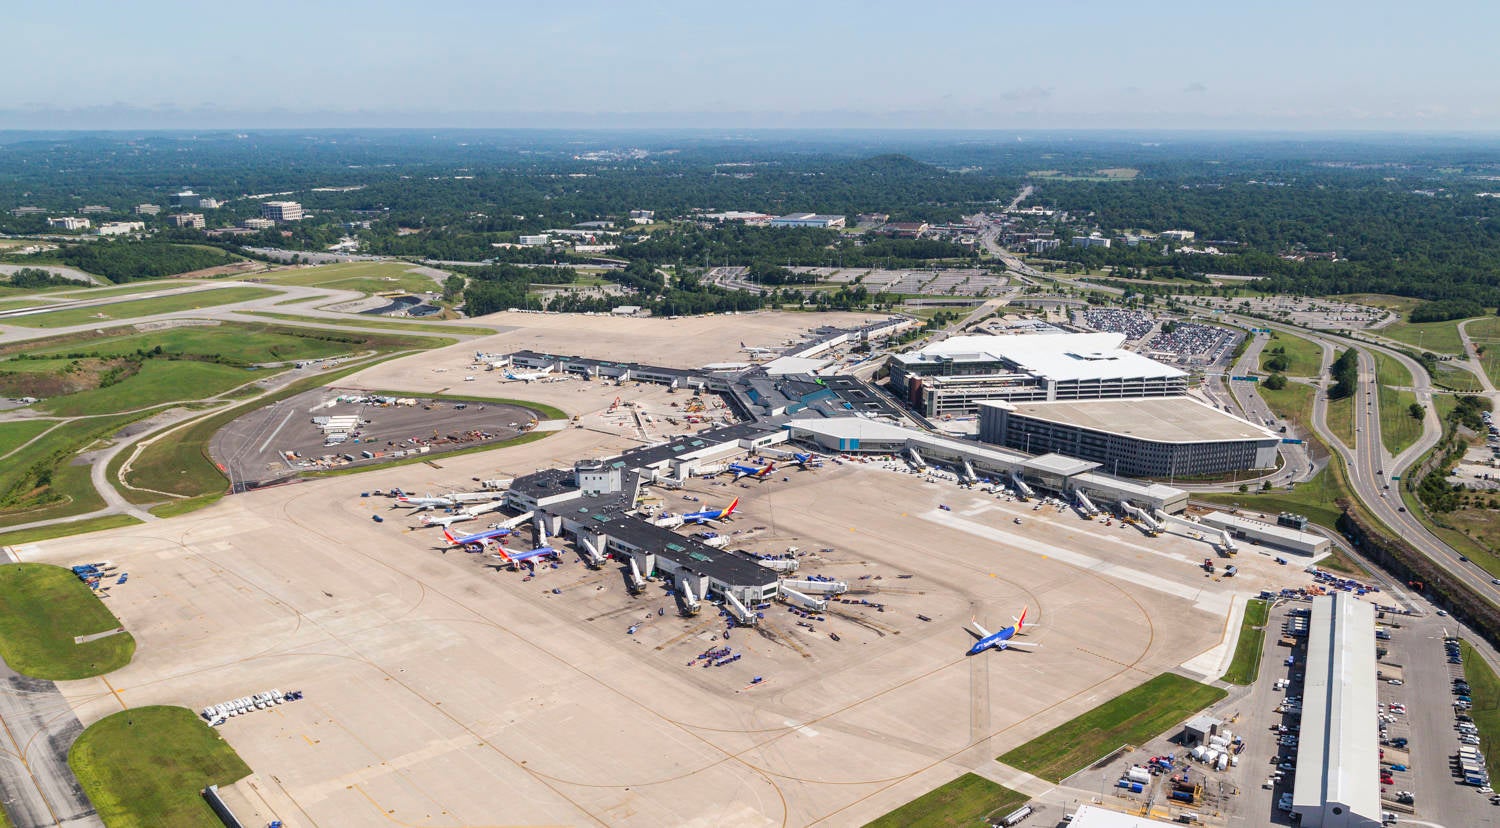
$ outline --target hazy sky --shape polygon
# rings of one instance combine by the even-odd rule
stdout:
[[[1231,128],[1433,130],[1500,129],[1500,3],[1326,2],[946,2],[621,1],[281,2],[18,2],[7,5],[0,56],[0,128],[360,126],[615,126],[1017,128]]]

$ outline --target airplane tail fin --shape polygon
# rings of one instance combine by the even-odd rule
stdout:
[[[443,535],[450,543],[454,545],[458,545],[458,543],[451,533],[450,529],[446,525],[443,529]]]
[[[1021,614],[1016,620],[1016,625],[1015,629],[1017,634],[1021,633],[1024,626],[1025,618],[1029,607],[1023,607],[1023,610]]]
[[[725,510],[723,514],[724,517],[728,517],[732,515],[736,509],[739,503],[739,498],[735,498]]]

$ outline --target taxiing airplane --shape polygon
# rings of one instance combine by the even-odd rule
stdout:
[[[554,369],[550,366],[537,372],[518,372],[511,370],[507,370],[504,374],[505,379],[513,381],[518,381],[529,382],[547,377]]]
[[[445,527],[443,534],[452,546],[473,547],[477,551],[483,548],[485,541],[510,535],[514,531],[509,528],[498,527],[456,538]]]
[[[682,515],[684,523],[691,523],[702,525],[712,521],[729,520],[739,504],[739,499],[735,498],[727,508],[719,509],[710,509],[689,513]]]
[[[766,466],[762,467],[738,463],[733,463],[727,468],[734,473],[736,481],[746,477],[750,477],[759,480],[765,480],[775,468],[774,462],[769,462]]]
[[[975,620],[971,622],[978,635],[978,640],[969,650],[967,655],[978,655],[989,649],[1005,650],[1011,647],[1037,647],[1041,645],[1015,641],[1013,637],[1021,633],[1028,608],[1023,608],[1021,615],[1015,619],[1015,624],[992,633],[986,630]]]

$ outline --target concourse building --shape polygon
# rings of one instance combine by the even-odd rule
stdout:
[[[1190,477],[1244,470],[1274,468],[1280,437],[1271,431],[1187,397],[1052,402],[1020,402],[988,401],[980,404],[979,436],[982,441],[1032,454],[1055,453],[1098,463],[1102,471],[1116,475],[1153,478]]]

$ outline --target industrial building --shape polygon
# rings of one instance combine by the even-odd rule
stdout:
[[[1200,518],[1203,524],[1212,528],[1227,531],[1235,538],[1276,547],[1301,555],[1318,556],[1327,552],[1331,544],[1329,539],[1320,535],[1282,526],[1220,512],[1212,512]]]
[[[1070,828],[1166,828],[1175,824],[1149,818],[1138,814],[1112,810],[1089,804],[1080,804],[1072,816]]]
[[[167,216],[167,222],[176,227],[202,229],[207,225],[204,216],[200,213],[181,213]]]
[[[1181,396],[1187,392],[1188,374],[1122,348],[1126,336],[1118,333],[1067,334],[952,337],[914,352],[893,355],[887,363],[894,392],[927,417],[977,413],[983,400],[1003,400],[1021,402]]]
[[[1096,503],[1113,505],[1123,501],[1142,509],[1172,514],[1182,512],[1187,506],[1187,492],[1166,485],[1126,480],[1097,472],[1100,464],[1052,454],[1035,457],[992,446],[942,437],[928,432],[855,417],[794,419],[787,426],[791,440],[816,446],[829,452],[888,454],[923,462],[937,463],[972,473],[975,477],[1013,481],[1018,479],[1028,486],[1067,497],[1080,492]]]
[[[589,524],[578,529],[579,542],[618,559],[628,557],[634,560],[637,570],[645,577],[668,576],[679,590],[685,588],[700,596],[733,596],[744,605],[751,606],[776,598],[779,586],[777,573],[758,564],[755,558],[743,553],[713,548],[694,538],[684,536],[646,520],[632,517],[622,517]]]
[[[301,220],[304,216],[304,212],[300,203],[292,201],[268,201],[262,204],[261,214],[262,218],[278,222],[293,221]]]
[[[793,213],[772,218],[768,224],[772,227],[810,227],[827,229],[844,227],[847,219],[841,215],[826,215],[810,213]]]
[[[979,404],[981,440],[1030,453],[1057,453],[1099,463],[1112,473],[1140,477],[1187,477],[1275,467],[1280,437],[1273,432],[1183,395],[1182,397],[1034,402],[985,401]]]
[[[1337,592],[1313,599],[1309,632],[1299,752],[1293,798],[1293,814],[1299,814],[1304,828],[1358,828],[1381,825],[1379,775],[1378,710],[1374,607],[1347,593]]]

